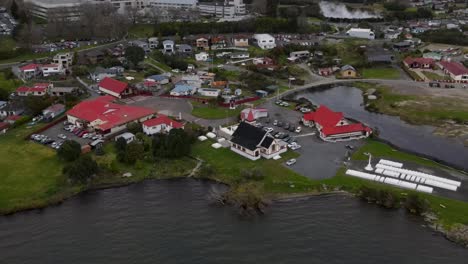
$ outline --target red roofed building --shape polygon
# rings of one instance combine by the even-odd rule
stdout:
[[[257,119],[268,116],[268,110],[264,108],[246,108],[241,111],[240,116],[241,121],[244,121],[248,123],[254,123]]]
[[[123,82],[107,77],[105,77],[99,84],[99,90],[104,93],[115,97],[120,98],[124,97],[133,93],[133,91],[131,87],[130,87],[128,83]]]
[[[10,124],[13,124],[20,119],[21,119],[21,116],[19,115],[9,115],[11,116],[7,116],[4,120],[6,122]]]
[[[143,132],[147,135],[151,135],[161,133],[167,133],[171,131],[169,130],[184,128],[183,124],[172,119],[167,116],[161,114],[157,114],[159,115],[155,118],[150,119],[143,122]]]
[[[65,74],[66,71],[62,64],[44,64],[40,66],[40,68],[44,77],[48,77],[48,76]]]
[[[10,124],[5,122],[0,122],[0,134],[5,134],[10,126]]]
[[[441,61],[437,64],[443,69],[446,74],[449,74],[452,79],[458,81],[468,81],[468,70],[465,66],[460,63],[457,62]]]
[[[321,105],[315,112],[310,112],[303,115],[302,122],[307,126],[316,126],[317,130],[320,134],[321,138],[326,141],[342,141],[354,139],[364,138],[369,136],[372,132],[372,130],[360,123],[351,123],[344,117],[343,113],[339,112],[334,112],[325,106]]]
[[[155,114],[155,110],[148,108],[122,105],[111,102],[115,98],[108,96],[103,96],[92,100],[81,102],[68,111],[67,114],[68,121],[76,126],[103,134],[113,134],[126,129],[127,124],[133,122],[143,122],[152,118]]]
[[[28,95],[37,96],[43,96],[47,94],[49,90],[49,89],[53,88],[53,84],[51,83],[37,83],[32,87],[30,87],[22,86],[18,88],[17,88],[16,92],[18,96],[30,96]]]
[[[41,73],[40,68],[41,65],[39,64],[29,64],[19,68],[22,76],[22,78],[27,79],[33,78],[37,76]]]
[[[411,68],[415,68],[430,69],[434,67],[434,60],[431,58],[418,58],[406,57],[403,62],[406,67]]]

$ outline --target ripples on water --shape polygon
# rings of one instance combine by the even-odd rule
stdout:
[[[40,211],[32,211],[0,218],[0,263],[20,263],[24,264],[41,263],[189,263],[466,263],[468,251],[452,243],[424,228],[419,220],[406,216],[404,212],[383,210],[355,199],[342,196],[318,197],[292,202],[275,202],[268,215],[251,220],[240,219],[231,208],[212,205],[207,197],[211,188],[224,189],[222,185],[192,180],[152,181],[121,188],[89,192],[67,201],[61,205]]]

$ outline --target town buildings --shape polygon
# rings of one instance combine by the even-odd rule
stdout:
[[[238,16],[242,16],[246,14],[246,7],[242,0],[227,0],[223,2],[202,2],[198,3],[198,8],[202,15],[209,16],[207,15],[223,18],[232,18]]]
[[[429,69],[433,68],[435,64],[434,60],[430,58],[416,58],[408,57],[403,60],[403,63],[406,67],[410,68],[414,68]]]
[[[348,36],[358,38],[362,38],[371,40],[375,39],[375,34],[371,29],[357,28],[350,28],[346,33]]]
[[[246,108],[241,111],[240,116],[241,121],[247,122],[250,123],[254,123],[257,119],[261,118],[268,117],[268,110],[264,108]]]
[[[98,87],[99,85],[99,91],[105,94],[107,94],[115,97],[120,98],[127,96],[133,93],[133,89],[130,87],[128,83],[123,82],[110,78],[106,77],[106,78],[99,82]]]
[[[16,94],[19,96],[45,96],[48,92],[53,86],[53,84],[51,83],[37,83],[32,86],[33,87],[22,86],[16,89]]]
[[[168,133],[173,129],[179,129],[184,128],[184,125],[181,123],[161,114],[158,114],[157,117],[150,119],[147,120],[142,123],[143,132],[147,135],[152,135],[160,133]]]
[[[104,135],[117,133],[125,129],[128,123],[135,122],[143,122],[155,116],[155,110],[149,108],[130,106],[113,103],[114,97],[110,96],[102,96],[91,100],[83,101],[75,106],[67,112],[67,120],[72,124],[84,129],[97,132]]]
[[[438,63],[439,67],[454,80],[457,81],[468,81],[468,70],[465,66],[460,63],[456,62],[445,61],[441,61],[439,62]]]
[[[230,141],[231,145],[230,149],[234,152],[238,154],[251,160],[257,160],[262,157],[270,159],[278,155],[287,151],[287,144],[283,141],[276,139],[263,129],[254,126],[245,122],[241,122],[237,128],[234,132]]]
[[[372,130],[360,123],[352,123],[344,117],[343,113],[339,112],[334,112],[327,107],[322,105],[314,112],[310,112],[303,115],[302,121],[305,126],[314,126],[316,127],[320,137],[322,140],[331,142],[342,141],[364,138],[368,137],[372,132]]]
[[[276,46],[275,38],[269,34],[254,34],[253,36],[253,40],[256,45],[262,49],[266,50],[275,48]]]

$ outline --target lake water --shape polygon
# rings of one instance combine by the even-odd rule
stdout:
[[[340,196],[316,197],[288,202],[275,202],[267,214],[252,220],[240,219],[232,208],[213,205],[208,197],[211,190],[224,190],[225,186],[207,182],[186,179],[173,181],[150,181],[126,187],[88,192],[66,201],[61,205],[0,218],[0,263],[16,264],[55,263],[79,264],[86,263],[114,264],[119,263],[342,263],[467,263],[468,250],[452,243],[423,226],[419,218],[408,216],[403,210],[397,211],[385,210],[350,197]]]
[[[343,112],[346,116],[360,121],[371,127],[379,129],[379,137],[390,142],[396,146],[412,152],[433,157],[446,163],[451,164],[468,171],[468,148],[464,146],[460,140],[438,136],[433,134],[434,128],[430,126],[419,126],[411,125],[401,120],[399,117],[369,112],[363,107],[363,99],[361,90],[351,87],[340,86],[332,88],[317,90],[308,90],[295,95],[296,98],[304,97],[317,105],[323,104],[335,111]]]

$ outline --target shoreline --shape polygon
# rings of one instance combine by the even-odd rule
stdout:
[[[0,212],[0,217],[8,217],[20,213],[36,210],[42,210],[51,207],[58,206],[70,199],[90,191],[99,191],[109,189],[113,189],[130,186],[135,184],[139,184],[147,182],[170,181],[190,180],[202,181],[225,185],[230,188],[229,184],[208,178],[191,177],[185,176],[171,177],[169,176],[164,178],[151,178],[140,180],[140,181],[103,184],[95,186],[91,186],[78,191],[73,192],[68,195],[60,195],[60,197],[54,198],[47,202],[42,203],[38,205],[33,205],[26,207],[13,209],[9,211]],[[434,216],[421,215],[423,222],[434,232],[440,233],[449,241],[465,248],[468,248],[468,237],[464,238],[465,237],[460,238],[459,235],[463,235],[468,229],[467,225],[458,224],[451,230],[446,229],[437,223],[438,218]],[[349,197],[355,199],[359,198],[351,192],[343,190],[331,190],[329,191],[317,191],[306,193],[276,194],[267,194],[272,201],[277,202],[297,202],[317,197],[323,197],[340,195]],[[371,204],[378,207],[378,205],[374,203]]]

